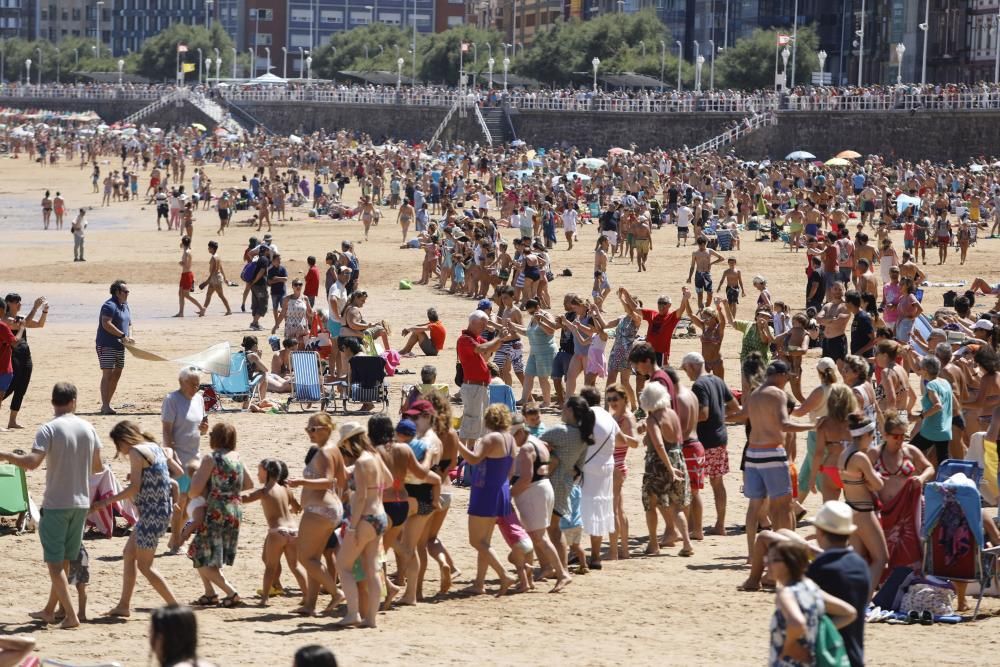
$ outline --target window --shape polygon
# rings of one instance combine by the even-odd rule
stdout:
[[[289,49],[301,47],[305,49],[310,49],[312,45],[311,39],[309,33],[291,33],[289,36]]]
[[[309,23],[312,18],[312,12],[308,9],[291,9],[290,18],[290,22],[295,23]]]
[[[79,8],[73,8],[72,11],[72,19],[75,21],[79,21],[81,18],[81,12]]]
[[[43,9],[42,8],[40,17],[42,21],[47,21],[48,19],[48,11],[47,9]]]
[[[384,24],[397,26],[401,24],[401,14],[398,12],[379,12],[378,17],[379,21]]]
[[[430,16],[426,14],[416,14],[415,16],[418,27],[423,27],[427,28],[430,27]]]
[[[251,8],[249,11],[249,19],[252,21],[269,21],[273,20],[273,9],[255,8]]]
[[[463,25],[464,23],[464,17],[460,16],[448,16],[447,19],[447,27],[451,28],[451,27]]]
[[[350,16],[350,23],[352,26],[357,25],[366,25],[370,23],[371,15],[370,11],[351,11]]]
[[[272,37],[271,33],[255,33],[256,37],[256,46],[270,46],[272,43]]]
[[[337,10],[324,10],[320,12],[320,23],[325,24],[343,24],[343,11]]]

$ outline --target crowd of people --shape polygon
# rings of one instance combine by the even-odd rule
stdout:
[[[129,616],[138,571],[171,607],[178,601],[152,560],[169,529],[169,552],[187,551],[204,589],[197,606],[238,606],[246,581],[225,572],[237,559],[242,512],[258,500],[267,523],[261,605],[298,583],[301,615],[315,615],[325,592],[333,609],[346,602],[341,624],[375,626],[380,608],[417,604],[435,595],[423,587],[427,567],[437,565],[440,596],[462,575],[440,533],[459,488],[468,487],[468,539],[477,556],[469,593],[484,594],[492,570],[498,595],[527,591],[546,579],[552,592],[573,595],[574,575],[634,555],[623,487],[639,484],[647,532],[644,555],[676,548],[679,557],[695,557],[706,533],[724,537],[734,532],[726,512],[732,481],[728,425],[742,424],[747,436],[740,463],[750,590],[778,584],[770,664],[811,664],[824,614],[840,629],[851,665],[862,665],[864,617],[870,598],[895,565],[919,566],[922,549],[918,533],[894,528],[913,523],[925,485],[945,458],[964,458],[974,433],[999,430],[998,304],[977,302],[1000,294],[1000,288],[978,277],[944,309],[924,306],[921,286],[950,277],[943,266],[954,243],[963,264],[971,246],[1000,229],[1000,181],[994,170],[866,157],[838,167],[798,162],[749,163],[727,156],[613,149],[606,158],[580,151],[513,146],[459,149],[437,155],[403,144],[378,145],[345,132],[296,138],[256,135],[237,145],[189,128],[156,135],[41,135],[22,149],[96,168],[98,156],[116,155],[130,180],[108,206],[157,201],[156,221],[181,234],[179,313],[192,301],[202,316],[215,293],[231,313],[218,248],[234,215],[256,216],[258,231],[290,206],[307,206],[315,217],[360,218],[359,236],[378,224],[398,223],[422,299],[468,299],[475,304],[455,341],[457,396],[428,364],[395,421],[386,414],[337,423],[324,411],[307,417],[305,468],[274,458],[243,462],[234,425],[207,418],[198,369],[184,368],[161,409],[162,434],[150,434],[126,418],[109,433],[117,453],[130,461],[130,485],[94,506],[89,495],[88,476],[103,469],[101,440],[88,422],[76,416],[76,387],[60,382],[51,392],[55,418],[39,428],[31,454],[0,454],[0,461],[47,472],[40,535],[53,590],[39,620],[74,628],[85,606],[86,552],[80,539],[90,510],[131,498],[140,516],[123,550],[123,592],[111,615]],[[449,344],[446,326],[432,307],[419,323],[374,322],[366,318],[368,274],[350,240],[325,254],[325,272],[310,254],[304,279],[290,278],[271,231],[248,242],[240,275],[252,317],[248,329],[283,334],[268,365],[252,333],[242,343],[252,376],[265,375],[248,409],[268,408],[268,395],[290,391],[290,351],[315,348],[330,382],[349,378],[352,358],[375,347],[434,358]],[[102,307],[96,339],[103,414],[110,414],[132,332],[128,283],[119,279]],[[642,272],[660,263],[655,246],[690,246],[689,288],[657,295],[654,309],[608,275],[611,262]],[[744,281],[738,247],[753,235],[776,242],[769,253],[803,265],[802,308],[773,298],[763,272]],[[593,253],[591,293],[552,292],[564,256]],[[7,296],[9,326],[0,326],[0,371],[25,329],[45,325],[44,299],[22,320]],[[194,301],[193,240],[210,236],[206,301]],[[250,171],[243,187],[214,192],[204,164]],[[809,493],[823,497],[810,542],[796,534]],[[727,379],[721,350],[725,335],[739,336],[739,378]],[[671,357],[673,339],[689,327],[701,350]],[[31,371],[9,357],[8,386],[26,387]],[[221,224],[203,231],[188,212],[214,208]],[[629,475],[629,451],[643,448],[642,475]],[[817,377],[804,377],[804,357],[818,347]],[[492,544],[496,528],[509,548],[507,568]],[[492,403],[494,385],[510,387],[510,401]],[[705,479],[714,503],[714,521],[706,519]],[[939,248],[937,268],[926,268],[929,244]],[[346,184],[361,190],[358,203],[347,202]],[[984,524],[993,545],[1000,539],[991,519]],[[580,241],[585,225],[593,225],[593,243]]]

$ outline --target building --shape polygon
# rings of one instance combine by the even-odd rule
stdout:
[[[32,40],[38,38],[39,15],[42,8],[37,0],[3,0],[0,4],[0,38],[4,39],[17,38]]]
[[[466,13],[465,0],[435,0],[434,21],[434,32],[442,32],[456,26],[463,25],[466,21]]]
[[[210,0],[106,0],[103,4],[106,12],[110,6],[111,22],[105,21],[102,15],[102,43],[109,43],[115,55],[121,55],[140,50],[145,40],[156,35],[172,25],[179,23],[194,25],[207,25],[210,19],[210,12],[214,10],[214,2]]]
[[[962,69],[971,81],[997,81],[997,64],[1000,60],[1000,38],[1000,0],[972,0],[968,12],[966,43],[968,45],[967,58],[968,66]]]
[[[69,38],[87,38],[94,39],[96,30],[96,8],[93,1],[83,0],[63,0],[59,2],[43,3],[39,10],[39,21],[38,38],[56,43]],[[102,7],[102,18],[110,28],[111,10],[106,7]]]

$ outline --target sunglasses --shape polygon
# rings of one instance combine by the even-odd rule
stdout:
[[[323,426],[309,426],[305,428],[305,432],[312,433],[323,430],[328,430],[327,427]]]

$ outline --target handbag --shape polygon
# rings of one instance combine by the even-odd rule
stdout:
[[[820,667],[850,667],[850,663],[842,636],[828,615],[824,614],[820,619],[817,631],[815,650],[815,666]]]

